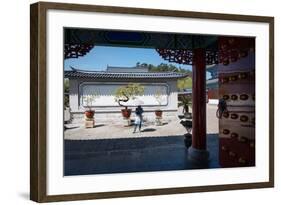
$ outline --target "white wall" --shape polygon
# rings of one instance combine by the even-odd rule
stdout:
[[[1,162],[0,187],[1,193],[0,204],[35,204],[28,200],[29,184],[29,3],[35,1],[17,0],[11,0],[9,1],[3,1],[0,8],[1,21],[1,47],[0,51],[1,61],[1,78],[0,82],[1,94],[0,106],[1,112],[0,124],[1,128],[1,146],[0,150]],[[277,0],[237,0],[233,1],[225,0],[175,0],[171,1],[163,0],[122,0],[118,1],[114,0],[73,0],[68,2],[110,5],[144,7],[216,12],[275,16],[276,26],[275,39],[276,53],[275,59],[276,93],[276,111],[275,115],[276,125],[280,124],[281,111],[279,107],[281,94],[278,90],[281,85],[279,78],[281,75],[280,67],[281,67],[280,53],[281,19],[280,7]],[[217,192],[162,196],[102,200],[65,203],[51,203],[54,204],[96,204],[101,205],[118,204],[129,205],[133,204],[137,205],[148,204],[152,203],[165,205],[176,204],[214,204],[218,205],[257,204],[278,204],[281,195],[280,180],[281,173],[280,166],[280,160],[281,152],[279,148],[281,141],[280,137],[281,133],[280,126],[276,126],[276,136],[275,140],[276,148],[276,187],[272,189],[241,190],[237,191]],[[66,0],[59,0],[66,3]]]
[[[73,112],[83,112],[84,110],[85,103],[86,102],[82,103],[83,96],[89,95],[89,92],[95,93],[99,93],[100,97],[95,99],[92,105],[97,112],[110,111],[120,111],[120,107],[115,100],[114,93],[117,88],[131,82],[108,81],[102,80],[98,82],[94,80],[80,79],[70,79],[70,92],[69,97],[70,107]],[[161,108],[162,110],[166,110],[173,111],[177,112],[178,107],[177,90],[177,80],[168,81],[158,80],[156,79],[152,81],[151,80],[135,81],[136,83],[140,83],[144,88],[144,96],[136,96],[135,100],[131,100],[127,102],[122,104],[129,106],[136,106],[135,101],[141,101],[143,102],[142,106],[147,110],[151,110],[153,111],[157,108]],[[155,93],[160,91],[162,93],[161,98],[161,104],[158,103],[155,97]]]
[[[115,98],[115,94],[116,90],[123,86],[125,86],[128,84],[123,82],[117,83],[107,82],[109,83],[90,82],[86,82],[80,86],[80,106],[87,106],[88,101],[85,98],[88,96],[95,95],[99,96],[91,103],[89,102],[91,106],[96,107],[107,107],[109,106],[114,107],[118,107],[119,105]],[[152,81],[151,83],[147,84],[139,83],[144,89],[144,94],[134,96],[134,99],[129,99],[129,101],[122,104],[128,106],[135,106],[139,103],[144,106],[167,106],[168,104],[169,89],[168,84],[159,84]],[[158,99],[156,99],[155,95],[157,92],[161,92]]]

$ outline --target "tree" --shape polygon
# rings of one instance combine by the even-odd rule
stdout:
[[[192,78],[188,77],[185,78],[181,79],[180,78],[177,82],[177,86],[179,90],[183,91],[183,90],[188,88],[192,88]]]
[[[144,66],[149,68],[147,69],[151,72],[174,72],[187,74],[190,76],[192,76],[192,71],[181,68],[180,66],[178,67],[172,64],[170,64],[162,63],[156,66],[151,64],[143,63],[138,62],[136,65],[139,66]],[[188,78],[180,79],[178,80],[177,85],[177,86],[179,90],[183,90],[188,88],[192,88],[192,81],[191,77],[186,77]]]
[[[180,67],[178,67],[172,64],[168,64],[162,63],[156,66],[152,65],[153,64],[148,64],[149,71],[154,72],[175,72],[191,74],[191,71],[184,69]]]
[[[91,109],[93,105],[93,104],[96,100],[96,99],[100,97],[100,94],[98,92],[94,92],[96,93],[90,95],[86,95],[82,97],[82,102],[83,106],[85,103],[85,108],[86,106],[87,110],[91,111]]]
[[[144,67],[148,67],[148,64],[147,63],[143,63],[139,66]]]
[[[192,99],[190,95],[182,95],[180,98],[179,102],[178,103],[178,107],[184,106],[183,107],[183,113],[189,113],[189,105],[193,104],[191,102]]]
[[[143,95],[144,93],[144,86],[142,86],[138,83],[129,83],[128,85],[122,86],[118,88],[115,92],[115,101],[117,101],[119,105],[125,107],[126,110],[127,108],[128,107],[124,105],[120,102],[127,102],[131,99],[136,99],[134,98],[138,95]]]

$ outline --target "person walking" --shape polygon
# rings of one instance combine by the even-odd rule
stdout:
[[[137,127],[139,128],[139,132],[141,132],[141,128],[143,119],[142,113],[144,112],[142,107],[140,106],[142,105],[138,105],[135,111],[135,115],[136,114],[134,123],[135,125],[133,133],[135,133],[137,129]]]

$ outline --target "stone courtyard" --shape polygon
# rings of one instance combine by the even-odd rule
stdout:
[[[144,122],[142,126],[141,132],[137,131],[136,133],[133,133],[134,128],[133,124],[129,126],[125,126],[121,124],[108,124],[98,123],[92,128],[85,128],[84,125],[78,124],[76,128],[74,124],[73,127],[69,129],[66,129],[65,134],[65,140],[85,140],[106,139],[129,138],[149,137],[166,136],[171,136],[182,135],[186,133],[185,128],[180,124],[180,120],[177,121],[167,122],[164,121],[162,126],[157,126],[153,123]]]
[[[150,137],[169,136],[181,136],[186,133],[186,129],[180,124],[180,119],[175,120],[171,121],[165,120],[165,117],[162,118],[163,125],[159,126],[152,122],[144,121],[142,128],[140,132],[133,133],[134,127],[133,123],[129,126],[124,126],[128,124],[122,118],[120,113],[120,120],[116,123],[96,122],[94,128],[85,128],[83,124],[67,124],[66,129],[64,133],[64,140],[86,140],[105,139],[128,138]],[[215,116],[215,114],[217,107],[213,105],[207,105],[207,133],[213,134],[218,132],[218,121]],[[179,109],[179,115],[182,113]]]
[[[180,170],[206,168],[219,168],[218,157],[218,120],[215,115],[217,107],[213,105],[207,105],[207,149],[210,152],[209,163],[203,166],[191,163],[188,159],[188,153],[184,143],[184,135],[186,132],[185,128],[180,124],[180,120],[166,122],[163,118],[163,126],[157,126],[152,123],[144,123],[142,132],[133,133],[133,126],[126,127],[120,124],[115,124],[97,123],[95,128],[84,128],[83,124],[72,124],[65,130],[64,157],[64,176],[77,175],[117,173],[155,171]]]

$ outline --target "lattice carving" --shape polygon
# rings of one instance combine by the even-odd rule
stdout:
[[[206,56],[205,60],[207,65],[211,65],[221,63],[227,65],[232,62],[234,62],[241,58],[246,57],[251,49],[254,49],[254,45],[247,43],[252,41],[246,39],[240,38],[220,38],[219,42],[219,46],[218,50],[206,50]],[[170,62],[181,64],[193,65],[193,51],[186,49],[174,49],[160,48],[156,48],[156,50],[161,57],[166,60]],[[64,53],[65,59],[72,58],[78,58],[79,56],[83,56],[87,54],[94,46],[93,44],[65,44]]]
[[[156,49],[156,50],[160,56],[164,59],[170,61],[168,62],[172,62],[182,64],[192,64],[193,57],[193,53],[191,51],[184,49]]]
[[[223,37],[219,39],[219,48],[216,50],[206,50],[206,58],[205,56],[206,65],[211,65],[221,63],[227,66],[229,63],[237,61],[238,59],[246,57],[248,55],[249,51],[254,49],[254,41],[250,41],[249,39],[245,38],[239,38]],[[181,49],[164,49],[166,48],[161,49],[157,48],[156,50],[160,56],[164,59],[174,63],[193,65],[193,54],[191,50]]]
[[[193,52],[189,50],[181,49],[180,50],[176,49],[156,49],[156,50],[160,56],[164,59],[169,61],[170,62],[182,64],[192,65],[193,63]],[[207,65],[218,64],[219,61],[218,52],[210,51],[206,51],[206,63]]]
[[[94,46],[95,45],[89,44],[65,44],[64,49],[64,55],[65,59],[74,58],[78,58],[78,57],[86,55]]]

